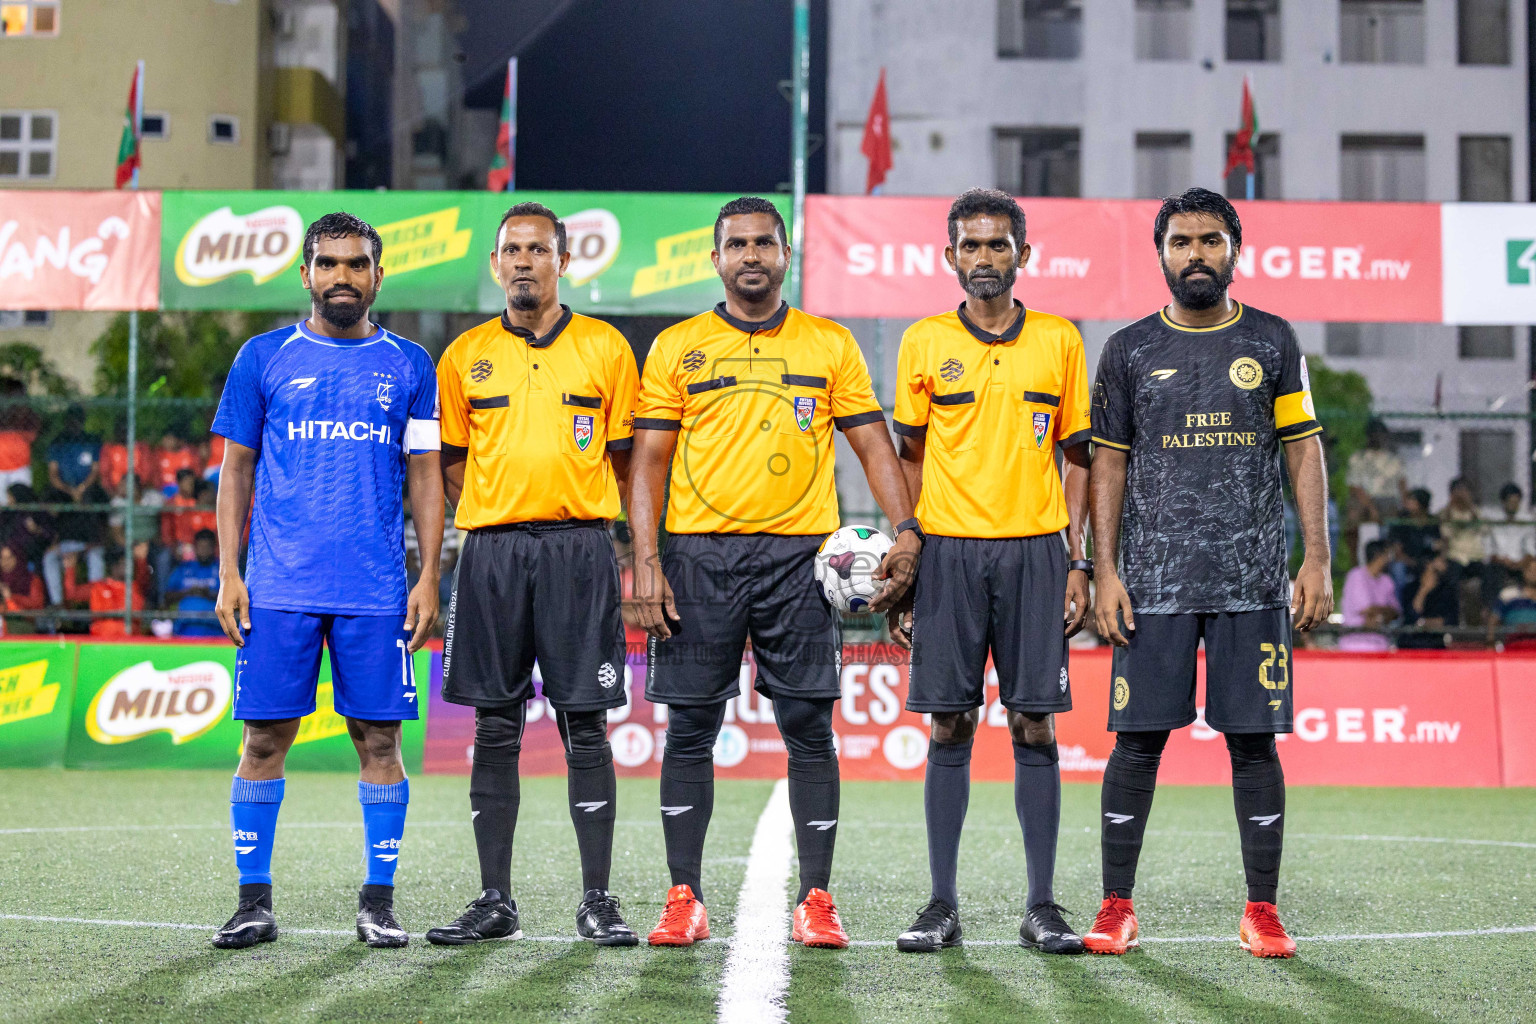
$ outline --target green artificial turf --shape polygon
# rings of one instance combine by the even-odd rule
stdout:
[[[772,786],[767,782],[720,782],[704,869],[715,940],[687,950],[601,949],[570,941],[580,880],[563,779],[525,779],[513,877],[526,934],[554,940],[433,948],[419,934],[456,916],[479,889],[464,778],[417,776],[398,877],[397,910],[415,937],[404,950],[369,950],[350,936],[363,853],[354,779],[338,774],[295,774],[289,781],[273,858],[280,940],[248,951],[214,951],[207,937],[233,910],[234,876],[227,822],[228,773],[4,771],[0,773],[0,915],[192,924],[196,930],[0,919],[0,1021],[653,1021],[677,1024],[714,1019],[735,904],[754,830]],[[1136,893],[1145,945],[1125,958],[1050,958],[1015,946],[1025,871],[1009,786],[975,785],[959,877],[967,946],[932,956],[898,955],[890,943],[928,896],[919,785],[845,784],[832,890],[856,947],[842,952],[792,949],[788,1019],[813,1024],[849,1021],[1394,1021],[1536,1019],[1536,934],[1309,942],[1304,937],[1536,926],[1536,790],[1292,789],[1280,908],[1302,951],[1293,961],[1259,961],[1238,950],[1234,937],[1244,894],[1229,790],[1166,787],[1158,793]],[[612,885],[632,926],[643,933],[655,925],[667,883],[655,780],[623,780]],[[1098,902],[1097,787],[1066,786],[1056,896],[1085,928]],[[1205,935],[1219,941],[1150,942]]]

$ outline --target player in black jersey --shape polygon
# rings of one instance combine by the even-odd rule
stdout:
[[[1104,903],[1084,943],[1091,952],[1121,953],[1138,944],[1132,889],[1161,754],[1170,732],[1195,721],[1196,654],[1202,637],[1206,647],[1206,723],[1227,736],[1248,898],[1238,935],[1242,947],[1257,956],[1292,956],[1296,947],[1281,925],[1275,906],[1282,841],[1285,787],[1274,734],[1292,732],[1291,629],[1307,630],[1328,618],[1332,602],[1324,459],[1304,358],[1288,322],[1228,298],[1241,244],[1241,224],[1231,204],[1215,192],[1194,188],[1162,202],[1153,234],[1173,302],[1111,336],[1100,358],[1092,402],[1093,457],[1091,495],[1099,632],[1115,645],[1109,727],[1118,737],[1105,771],[1101,809]],[[1304,535],[1305,558],[1293,588],[1288,576],[1280,466],[1282,447]]]

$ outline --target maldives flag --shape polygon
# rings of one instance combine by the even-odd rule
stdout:
[[[140,60],[136,66],[124,115],[123,129],[120,141],[115,176],[115,187],[119,189],[131,183],[136,186],[141,163],[140,152],[142,114],[142,94],[144,63]]]
[[[508,61],[508,69],[495,152],[487,174],[487,189],[494,191],[509,191],[513,188],[514,162],[516,76],[516,57]]]
[[[882,67],[868,115],[861,145],[861,151],[869,161],[866,183],[866,193],[873,194],[878,187],[882,185],[892,165],[892,156],[885,73]]]
[[[1256,167],[1253,144],[1260,132],[1251,90],[1249,77],[1245,75],[1243,85],[1240,129],[1234,138],[1228,154],[1223,177],[1229,175],[1236,167],[1243,166],[1249,174],[1255,173]]]

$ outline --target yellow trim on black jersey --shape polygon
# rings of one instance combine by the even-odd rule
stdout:
[[[1229,327],[1235,324],[1242,318],[1244,308],[1240,301],[1237,305],[1237,313],[1227,321],[1213,326],[1205,327],[1187,327],[1174,322],[1166,315],[1166,307],[1159,310],[1159,315],[1165,325],[1178,331],[1190,333],[1204,333],[1218,331]]]
[[[1323,428],[1320,424],[1310,429],[1294,435],[1282,435],[1281,440],[1285,443],[1291,443],[1321,433]]]
[[[1091,438],[1094,444],[1099,444],[1119,450],[1126,451],[1130,451],[1131,447],[1127,445],[1105,439],[1094,434]]]

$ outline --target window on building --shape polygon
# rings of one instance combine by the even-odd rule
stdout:
[[[1509,136],[1464,136],[1459,137],[1459,200],[1473,202],[1509,202],[1513,199],[1511,154],[1513,150]]]
[[[239,132],[238,119],[232,116],[224,115],[215,115],[209,118],[209,143],[231,144],[239,142]]]
[[[1508,360],[1514,358],[1514,327],[1507,325],[1465,325],[1458,328],[1458,354],[1460,359],[1495,359]]]
[[[1135,53],[1138,60],[1185,60],[1191,57],[1192,14],[1193,0],[1135,0]]]
[[[1344,135],[1341,140],[1341,181],[1340,198],[1347,201],[1422,201],[1426,198],[1424,137],[1417,135]]]
[[[169,114],[164,112],[157,112],[153,113],[144,113],[141,118],[141,136],[146,139],[164,139],[168,137],[169,127]]]
[[[1181,192],[1189,186],[1192,176],[1192,143],[1190,133],[1136,133],[1135,195],[1139,198],[1161,198]]]
[[[56,116],[53,112],[30,111],[0,111],[0,179],[48,179],[54,177],[56,169]]]
[[[1227,61],[1280,61],[1281,54],[1280,0],[1226,0],[1225,53]]]
[[[1411,339],[1405,335],[1404,324],[1335,322],[1325,324],[1325,354],[1329,356],[1353,358],[1381,358],[1391,355],[1402,355],[1411,350]]]
[[[1423,64],[1425,49],[1425,14],[1423,0],[1341,0],[1339,54],[1343,63],[1400,63]]]
[[[45,310],[16,310],[12,311],[0,311],[0,329],[10,329],[27,327],[31,328],[48,327],[52,325],[52,312]]]
[[[1508,0],[1457,0],[1458,62],[1464,65],[1507,65],[1511,62],[1509,4]]]
[[[57,36],[59,31],[59,3],[55,0],[6,0],[0,3],[0,36]]]
[[[997,52],[999,57],[1035,59],[1077,59],[1081,53],[1082,0],[997,0]]]
[[[1282,199],[1280,155],[1280,136],[1276,133],[1263,133],[1254,145],[1255,164],[1254,199]],[[1226,177],[1224,194],[1233,199],[1245,199],[1247,195],[1247,168],[1239,167]],[[1236,137],[1236,133],[1227,133],[1223,158],[1230,149]]]
[[[1499,488],[1511,480],[1515,465],[1514,450],[1514,433],[1508,430],[1475,429],[1460,431],[1460,474],[1469,481],[1479,505],[1491,506],[1497,504]]]
[[[996,130],[994,147],[998,187],[1011,195],[1073,197],[1080,196],[1080,131],[1075,128],[1011,128]]]

